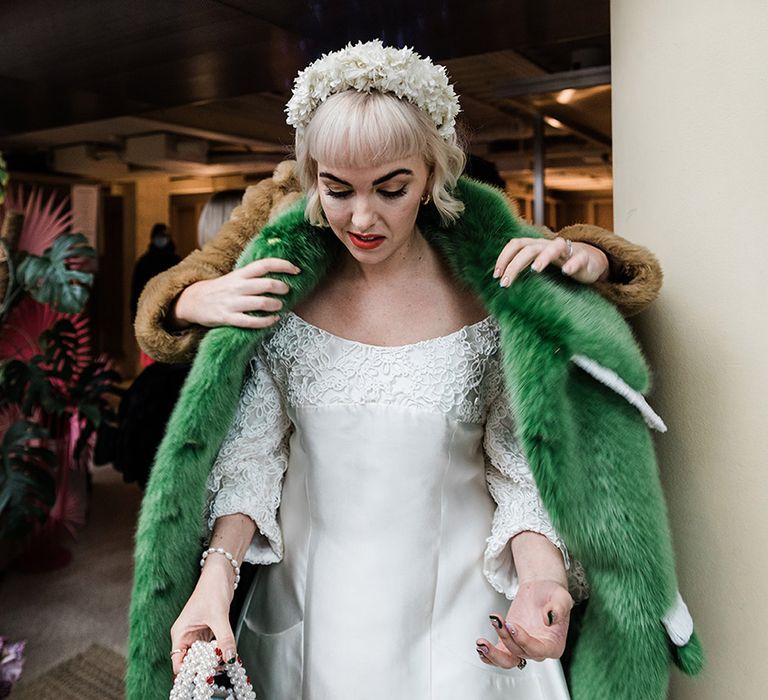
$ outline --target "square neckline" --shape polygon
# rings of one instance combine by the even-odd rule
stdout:
[[[382,345],[366,343],[339,336],[308,321],[291,310],[288,310],[285,315],[294,319],[299,323],[323,335],[340,342],[360,347],[381,350],[401,350],[420,347],[432,343],[449,341],[462,334],[468,331],[478,330],[489,324],[494,320],[493,316],[489,315],[477,322],[465,325],[456,330],[444,335],[432,337],[411,343],[396,345]]]

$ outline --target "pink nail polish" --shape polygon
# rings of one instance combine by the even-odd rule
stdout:
[[[511,636],[515,636],[516,634],[516,629],[509,623],[505,623],[505,626],[507,630],[510,634]]]

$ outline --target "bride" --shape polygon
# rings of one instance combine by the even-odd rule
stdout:
[[[661,425],[642,397],[644,367],[628,333],[612,309],[577,284],[555,281],[542,270],[551,261],[582,283],[607,276],[607,258],[589,245],[519,239],[524,230],[496,191],[459,177],[465,161],[453,128],[459,104],[442,68],[406,49],[396,51],[373,41],[329,54],[300,74],[287,112],[296,132],[297,169],[306,198],[264,230],[241,260],[280,280],[267,290],[285,299],[253,319],[251,329],[217,329],[207,337],[159,454],[138,526],[128,697],[149,698],[147,667],[158,669],[156,629],[172,612],[171,657],[174,673],[194,640],[216,638],[225,661],[239,652],[259,698],[271,700],[371,698],[559,700],[570,696],[560,665],[574,599],[586,595],[581,560],[594,590],[581,656],[576,655],[572,684],[574,697],[631,697],[620,689],[636,685],[633,697],[662,698],[668,664],[664,627],[681,650],[696,651],[682,600],[676,601],[663,506],[642,422]],[[260,563],[234,637],[227,617],[237,579],[237,561]],[[198,322],[205,312],[189,287],[174,307],[179,322]],[[635,552],[621,549],[641,543],[650,574],[633,578]],[[189,567],[201,533],[208,547],[196,582]],[[627,580],[607,597],[604,581],[617,571]],[[638,617],[615,624],[613,605]],[[607,475],[621,458],[627,464],[614,483]],[[193,525],[205,504],[205,532]],[[639,651],[648,669],[630,670]],[[625,455],[627,435],[637,454]],[[632,502],[639,488],[647,504]]]

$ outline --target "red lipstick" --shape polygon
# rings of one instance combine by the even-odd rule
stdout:
[[[377,248],[384,242],[385,238],[384,236],[370,235],[365,235],[349,232],[348,232],[351,242],[357,247],[364,250],[371,250]]]

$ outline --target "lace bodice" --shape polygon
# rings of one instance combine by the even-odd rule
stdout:
[[[483,447],[487,487],[497,506],[486,545],[483,573],[495,589],[511,598],[517,586],[509,539],[524,529],[542,533],[561,549],[568,565],[568,553],[549,519],[525,459],[515,439],[500,363],[498,324],[491,317],[442,337],[397,347],[374,346],[341,338],[310,324],[289,311],[249,363],[237,413],[208,479],[209,501],[207,524],[210,532],[216,518],[236,511],[251,516],[259,529],[246,555],[246,561],[263,564],[281,561],[284,551],[278,516],[283,476],[289,461],[288,441],[293,428],[290,415],[296,408],[377,404],[443,414],[455,420],[484,426]]]
[[[279,328],[262,347],[260,357],[284,393],[287,403],[291,406],[382,403],[445,413],[469,422],[483,423],[490,400],[501,390],[498,371],[489,371],[489,362],[498,365],[498,327],[492,319],[488,318],[448,335],[407,345],[391,347],[371,345],[340,338],[305,321],[289,311]]]

